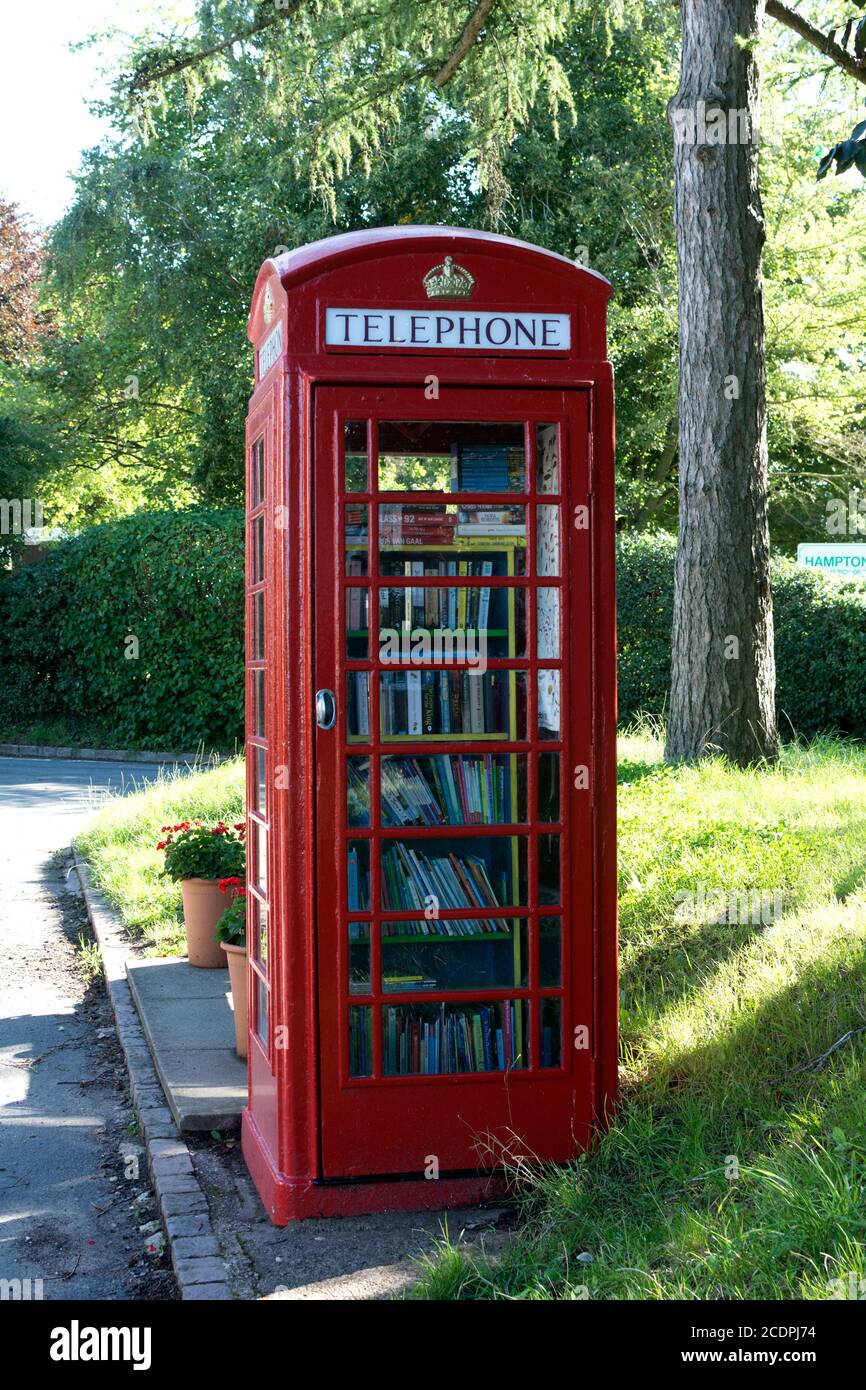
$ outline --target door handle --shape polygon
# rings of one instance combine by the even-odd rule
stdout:
[[[336,699],[333,691],[328,689],[321,689],[316,692],[315,700],[316,720],[319,729],[328,730],[334,727],[336,720]]]

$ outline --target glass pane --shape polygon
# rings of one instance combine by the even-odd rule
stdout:
[[[473,506],[411,502],[402,504],[382,504],[379,508],[380,571],[384,574],[477,575],[507,576],[525,574],[526,508],[518,504]],[[406,569],[406,562],[414,562],[424,568]]]
[[[473,930],[457,931],[455,922],[408,921],[382,924],[382,992],[451,991],[470,989],[505,989],[526,987],[528,982],[528,930],[525,918],[495,923],[482,919],[468,924]]]
[[[368,437],[366,421],[347,421],[344,425],[344,475],[346,492],[368,492]]]
[[[253,732],[256,737],[265,737],[265,673],[261,668],[252,672],[253,698]]]
[[[256,984],[256,1032],[263,1045],[267,1050],[268,1028],[268,992],[264,981],[256,974],[255,978]]]
[[[254,765],[253,788],[253,807],[263,818],[267,819],[266,770],[266,754],[264,749],[257,746],[253,750]]]
[[[347,819],[349,827],[367,827],[370,823],[369,759],[357,757],[347,759]]]
[[[264,516],[259,516],[251,523],[249,544],[250,548],[250,583],[254,585],[263,581],[264,577]]]
[[[353,994],[370,994],[370,924],[363,922],[350,922],[348,926],[349,950],[349,982],[348,993]]]
[[[380,659],[383,663],[464,662],[474,667],[484,667],[488,658],[523,657],[526,653],[525,590],[516,588],[463,586],[447,588],[436,586],[411,587],[403,586],[380,589],[379,635]],[[412,562],[406,561],[406,573],[424,574],[424,561],[409,570]],[[461,574],[467,573],[465,562],[461,562]]]
[[[369,619],[369,589],[352,587],[346,590],[346,654],[349,659],[362,660],[368,657]]]
[[[369,509],[365,504],[347,504],[345,509],[344,532],[346,559],[346,574],[351,575],[366,575],[368,571]]]
[[[561,900],[560,871],[560,836],[547,834],[539,836],[539,900],[541,904],[559,904]]]
[[[554,424],[538,424],[536,428],[537,492],[554,495],[560,491],[558,457],[558,426]]]
[[[540,1000],[540,1024],[541,1058],[540,1064],[542,1068],[559,1068],[562,1064],[561,1012],[561,998],[555,997]]]
[[[251,501],[253,509],[264,502],[264,442],[261,438],[253,446],[251,471],[252,475],[251,484],[252,497]]]
[[[540,739],[558,741],[560,737],[560,672],[555,670],[539,670],[537,674],[538,688],[538,735]]]
[[[365,1077],[372,1075],[372,1012],[370,1006],[350,1006],[349,1011],[349,1075],[353,1077]]]
[[[419,670],[403,670],[380,674],[380,719],[382,735],[384,739],[437,737],[482,739],[492,737],[520,741],[526,737],[526,673],[500,670],[485,673]]]
[[[443,754],[419,757],[395,756],[382,758],[381,767],[381,800],[382,822],[386,826],[431,825],[507,824],[526,820],[527,759],[525,754]]]
[[[538,759],[538,820],[548,822],[558,822],[560,818],[560,753],[541,753]]]
[[[357,672],[348,672],[346,678],[347,686],[346,713],[348,738],[356,740],[369,739],[370,729],[369,704],[369,673],[365,671]]]
[[[265,654],[264,617],[264,593],[260,590],[252,597],[252,647],[251,660],[264,660]]]
[[[254,869],[253,882],[266,894],[267,892],[268,847],[267,842],[268,832],[264,826],[258,822],[250,820],[250,825],[253,835],[254,859]]]
[[[538,576],[560,576],[560,570],[559,507],[539,505],[536,512],[536,567]]]
[[[495,492],[523,492],[526,488],[524,428],[521,423],[502,424],[469,422],[461,423],[433,420],[409,422],[379,422],[379,488],[384,491]]]
[[[436,920],[440,912],[464,908],[497,908],[503,906],[525,906],[527,902],[527,844],[525,836],[501,836],[397,840],[383,840],[381,852],[381,878],[384,911],[394,911],[418,909],[426,912],[430,920]]]
[[[526,1000],[464,1004],[452,1003],[421,1003],[385,1006],[382,1012],[383,1069],[386,1075],[465,1073],[523,1068],[528,1064],[529,1026]]]
[[[539,925],[539,987],[557,987],[561,985],[561,923],[559,917],[541,917]]]
[[[538,658],[558,659],[560,655],[560,590],[556,588],[542,588],[537,591],[537,654]]]
[[[267,970],[268,951],[267,928],[267,911],[254,895],[249,895],[250,917],[251,951],[254,958]]]
[[[369,842],[364,840],[348,840],[347,857],[348,879],[347,887],[348,907],[350,911],[367,911],[370,907],[370,851]]]

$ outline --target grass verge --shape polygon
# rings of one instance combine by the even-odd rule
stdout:
[[[155,849],[163,825],[191,818],[213,823],[221,818],[230,823],[244,817],[243,759],[232,759],[210,770],[186,775],[168,768],[154,784],[133,795],[108,799],[94,823],[76,838],[76,847],[87,863],[94,882],[117,909],[128,931],[137,936],[146,955],[186,954],[180,885],[162,876],[163,855]]]
[[[659,740],[639,737],[621,740],[619,809],[622,1039],[622,1106],[615,1122],[591,1156],[535,1176],[521,1190],[522,1223],[515,1238],[497,1260],[472,1259],[445,1241],[413,1297],[444,1299],[820,1299],[866,1295],[866,1032],[853,1036],[822,1063],[810,1065],[844,1035],[866,1023],[866,749],[829,739],[787,748],[778,768],[743,772],[720,762],[674,769],[663,765]],[[770,922],[689,920],[681,910],[702,886],[708,903],[713,890],[780,892],[784,913]]]

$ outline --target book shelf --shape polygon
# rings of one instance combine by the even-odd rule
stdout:
[[[527,907],[527,843],[518,831],[527,822],[525,752],[459,753],[460,744],[514,744],[526,739],[527,672],[506,667],[481,674],[421,667],[375,657],[373,641],[405,628],[434,642],[462,630],[469,650],[512,660],[526,658],[526,590],[518,585],[484,585],[485,578],[516,580],[526,575],[525,507],[508,499],[524,520],[524,535],[491,529],[473,534],[437,534],[435,541],[379,539],[378,586],[362,599],[348,589],[345,616],[347,658],[365,662],[363,669],[347,667],[347,750],[371,744],[369,681],[379,680],[379,815],[370,805],[369,759],[364,778],[348,763],[349,826],[380,826],[382,831],[472,828],[477,838],[426,841],[381,838],[379,902],[383,912],[421,913],[432,897],[443,908],[504,911],[502,916],[381,921],[378,959],[381,995],[422,996],[417,1002],[385,1004],[381,1007],[382,1075],[399,1076],[523,1069],[527,1063],[529,1032],[527,1000],[434,1002],[423,995],[479,990],[525,990],[528,986],[529,918],[508,918],[508,907]],[[372,959],[369,924],[349,921],[349,996],[370,993]],[[349,1076],[369,1076],[373,1055],[369,1011],[352,1004],[349,1010]],[[349,913],[370,911],[372,887],[362,841],[349,842]],[[345,537],[346,571],[369,584],[368,562],[351,562],[369,543],[369,511],[366,526]],[[468,727],[457,717],[473,694],[468,682],[487,683]],[[394,504],[380,503],[378,534],[393,532]],[[513,826],[515,834],[484,838],[484,827]],[[414,720],[408,690],[416,683]],[[412,577],[425,578],[424,586],[411,586]],[[427,752],[449,744],[452,752]],[[452,575],[465,582],[449,587]],[[374,612],[380,625],[370,631]]]

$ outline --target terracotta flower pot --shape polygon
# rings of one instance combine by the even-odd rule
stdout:
[[[239,1057],[246,1058],[248,1049],[248,1004],[247,953],[245,947],[233,945],[223,942],[220,947],[227,956],[232,995],[236,1041],[236,1050]]]
[[[186,929],[189,961],[191,965],[201,968],[225,968],[226,960],[215,937],[215,928],[227,905],[226,895],[220,892],[217,880],[191,878],[182,880],[181,884],[185,925]]]

